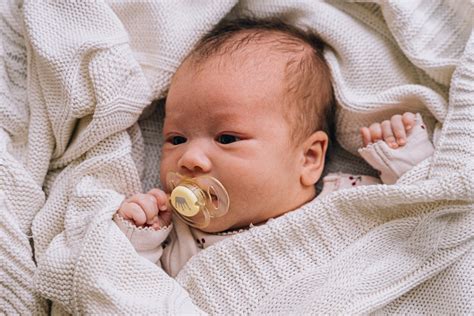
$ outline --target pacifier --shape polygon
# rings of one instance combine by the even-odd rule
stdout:
[[[169,172],[166,177],[167,186],[171,192],[170,203],[175,212],[185,223],[198,228],[203,228],[207,227],[212,219],[225,215],[229,209],[229,196],[223,185],[216,179],[210,176],[205,175],[192,178],[184,176],[178,173],[173,172]]]

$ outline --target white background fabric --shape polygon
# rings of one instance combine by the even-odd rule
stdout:
[[[7,1],[0,3],[0,239],[0,311],[8,313],[49,313],[46,299],[53,300],[53,310],[74,313],[174,313],[187,312],[219,314],[238,313],[438,313],[472,313],[474,130],[474,39],[472,35],[473,7],[468,1],[409,1],[362,3],[299,1],[242,1],[234,8],[236,1],[83,1]],[[195,41],[233,9],[232,15],[250,11],[257,16],[283,15],[298,26],[314,28],[332,47],[325,53],[331,67],[337,100],[338,147],[328,169],[359,173],[368,169],[356,156],[359,127],[407,110],[422,112],[435,139],[435,155],[413,169],[392,186],[371,186],[333,193],[267,224],[215,245],[191,259],[175,280],[136,254],[111,218],[124,196],[148,189],[158,183],[160,112],[146,106],[166,91],[172,74]]]

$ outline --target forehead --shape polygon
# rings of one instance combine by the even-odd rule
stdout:
[[[262,39],[257,41],[247,42],[242,46],[223,48],[219,51],[207,57],[191,54],[178,70],[185,69],[192,72],[197,76],[202,72],[209,74],[210,69],[215,73],[238,75],[237,79],[245,77],[247,80],[253,78],[257,79],[266,77],[268,79],[270,75],[274,78],[281,80],[284,79],[286,67],[291,57],[280,49],[276,49],[276,45],[271,41]],[[228,40],[234,43],[235,40]]]
[[[179,68],[172,80],[168,97],[170,106],[174,105],[174,100],[179,97],[182,102],[193,103],[200,101],[207,103],[220,104],[227,100],[233,105],[252,104],[260,106],[272,104],[274,109],[281,102],[285,89],[285,70],[287,59],[286,55],[273,52],[268,45],[249,45],[248,49],[237,51],[232,54],[216,55],[197,63],[192,58],[185,61]]]

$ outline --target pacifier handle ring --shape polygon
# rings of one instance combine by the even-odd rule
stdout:
[[[209,198],[211,202],[208,204],[212,211],[211,218],[220,217],[228,212],[229,204],[229,197],[228,193],[222,183],[218,180],[210,176],[205,175],[195,179],[197,184],[201,187],[208,187],[205,191]],[[218,201],[217,208],[212,202],[212,196],[210,190],[212,188]]]

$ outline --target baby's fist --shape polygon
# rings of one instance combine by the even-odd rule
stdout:
[[[121,217],[132,222],[137,226],[148,226],[157,229],[170,225],[171,221],[171,213],[167,205],[168,199],[167,195],[161,190],[157,189],[153,189],[145,194],[139,193],[132,196],[124,201],[117,212]]]
[[[386,120],[380,123],[374,123],[367,127],[362,127],[360,130],[364,146],[374,143],[380,140],[384,140],[391,148],[397,148],[406,144],[407,135],[407,131],[413,127],[415,123],[415,113],[407,112],[402,115],[398,114],[392,116],[390,120]]]

